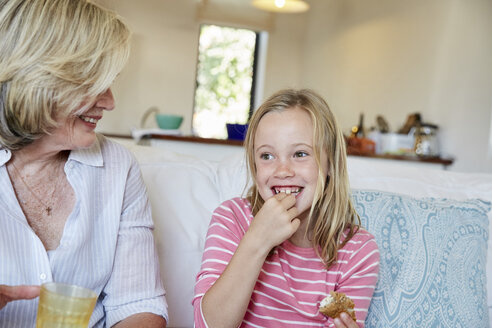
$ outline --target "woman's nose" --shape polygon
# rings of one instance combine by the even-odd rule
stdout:
[[[110,88],[108,90],[99,96],[96,102],[96,107],[98,107],[108,111],[113,110],[115,106],[114,97]]]

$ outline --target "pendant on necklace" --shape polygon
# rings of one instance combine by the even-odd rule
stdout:
[[[49,205],[46,209],[47,215],[50,216],[51,214],[52,209]]]

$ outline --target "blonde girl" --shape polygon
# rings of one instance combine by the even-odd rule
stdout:
[[[379,252],[373,236],[360,227],[359,218],[352,205],[346,163],[345,141],[334,116],[325,101],[313,91],[288,89],[277,92],[256,110],[251,120],[245,142],[248,167],[253,183],[247,198],[235,198],[221,204],[213,214],[206,240],[201,269],[197,277],[194,301],[196,327],[301,327],[364,327],[364,322],[377,279],[379,264]],[[357,323],[345,314],[334,320],[319,313],[319,303],[331,291],[343,292],[356,303]]]

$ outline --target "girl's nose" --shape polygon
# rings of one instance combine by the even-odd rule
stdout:
[[[289,162],[287,162],[281,161],[276,168],[275,172],[275,176],[279,178],[284,178],[291,177],[295,175],[295,172],[292,166]]]
[[[114,98],[112,92],[110,88],[108,88],[106,92],[105,92],[99,96],[96,102],[96,107],[98,107],[109,111],[114,109],[115,105]]]

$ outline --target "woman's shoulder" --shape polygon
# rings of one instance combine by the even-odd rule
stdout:
[[[129,149],[123,145],[101,134],[97,134],[97,141],[101,150],[112,151],[117,151],[128,154],[131,153]]]
[[[119,163],[126,162],[131,163],[136,162],[136,158],[133,154],[127,147],[100,134],[97,134],[97,141],[99,145],[100,150],[105,162],[114,162]]]

